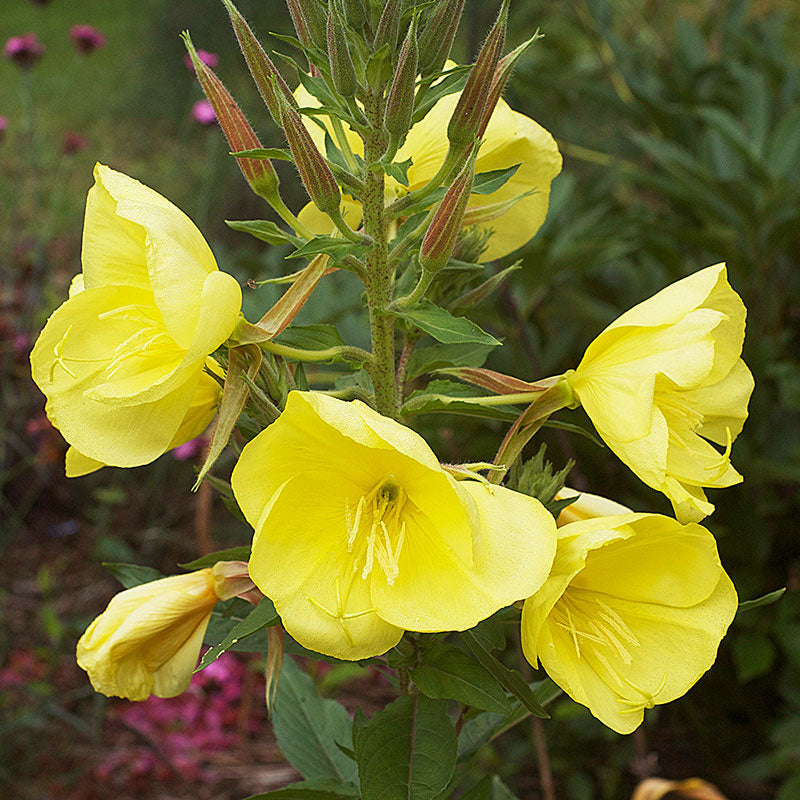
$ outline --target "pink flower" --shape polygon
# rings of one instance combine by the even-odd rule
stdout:
[[[71,155],[87,148],[90,144],[89,140],[77,132],[68,130],[63,133],[61,151],[63,155]]]
[[[106,42],[106,37],[91,25],[78,24],[71,27],[69,34],[78,52],[88,54],[105,46]]]
[[[7,130],[8,126],[8,118],[4,116],[0,116],[0,141],[1,143],[5,135],[5,131]]]
[[[186,442],[178,447],[173,448],[172,454],[175,459],[180,461],[191,460],[200,454],[206,443],[204,437],[200,436]]]
[[[208,100],[203,99],[196,102],[192,109],[192,115],[196,122],[204,126],[208,126],[212,125],[216,122],[217,118],[213,108]]]
[[[219,56],[216,54],[205,50],[199,49],[197,54],[201,62],[213,70],[218,65],[219,61]],[[189,70],[193,73],[195,71],[191,57],[187,54],[184,58],[184,62]]]
[[[6,42],[4,48],[4,53],[6,57],[13,61],[19,66],[23,68],[31,68],[41,57],[45,51],[45,47],[38,39],[34,33],[28,33],[20,36],[12,36]]]

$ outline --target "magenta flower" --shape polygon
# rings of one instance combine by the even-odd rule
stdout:
[[[45,51],[45,47],[38,39],[34,33],[28,33],[23,35],[10,37],[6,42],[4,48],[4,55],[22,68],[31,68],[41,57]]]
[[[90,144],[88,139],[75,131],[67,130],[62,137],[62,142],[61,151],[63,155],[71,155],[87,148]]]
[[[215,53],[200,49],[197,54],[201,62],[211,69],[213,69],[218,66],[219,60],[219,56]],[[184,58],[184,62],[189,70],[193,73],[195,71],[191,57],[187,54]]]
[[[71,27],[69,34],[78,52],[88,54],[105,46],[106,42],[106,37],[91,25],[79,24]]]
[[[213,108],[208,100],[203,99],[196,102],[192,109],[192,117],[200,124],[206,126],[212,125],[216,122],[217,118]]]
[[[184,443],[172,449],[172,455],[176,460],[183,461],[192,459],[199,455],[206,443],[206,441],[203,436],[199,436]]]
[[[0,116],[0,141],[1,143],[5,135],[5,131],[7,130],[9,122],[8,123],[8,118],[4,116]]]

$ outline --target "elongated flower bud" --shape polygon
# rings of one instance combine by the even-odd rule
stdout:
[[[262,148],[262,144],[241,110],[222,82],[207,65],[200,60],[187,31],[183,33],[183,38],[193,63],[199,82],[219,121],[230,147],[233,152]],[[276,196],[279,182],[278,177],[269,159],[237,158],[241,171],[255,193],[268,200]]]
[[[312,201],[323,212],[339,211],[341,194],[333,175],[313,141],[298,112],[279,97],[281,123],[301,179]]]
[[[375,35],[373,48],[377,51],[385,44],[389,46],[390,51],[394,51],[399,37],[402,7],[402,0],[386,0],[377,28]]]
[[[446,265],[453,251],[458,235],[462,228],[463,219],[473,184],[475,163],[478,148],[475,147],[469,159],[450,186],[436,211],[420,247],[419,262],[425,272],[436,273]]]
[[[385,127],[390,135],[399,146],[411,126],[414,107],[414,94],[418,63],[418,55],[415,20],[413,19],[402,47],[391,88],[387,100],[385,115]]]
[[[366,10],[364,6],[363,0],[341,0],[342,9],[347,23],[356,30],[361,29],[366,21]]]
[[[432,75],[441,71],[450,53],[462,14],[465,0],[439,0],[438,10],[425,27],[420,37],[419,44],[419,71],[424,76]]]
[[[333,1],[330,0],[327,24],[327,48],[331,70],[331,74],[336,91],[343,97],[347,98],[355,96],[358,84],[353,63],[348,46],[346,33],[343,21]]]
[[[306,46],[315,46],[324,52],[326,48],[326,16],[318,0],[287,0],[287,6],[300,42]]]
[[[273,79],[288,102],[293,106],[297,105],[294,95],[257,39],[246,21],[230,0],[223,0],[230,17],[237,38],[251,74],[275,124],[280,125],[280,112],[273,86]]]
[[[503,48],[507,26],[508,0],[503,1],[498,17],[480,51],[448,125],[447,135],[452,146],[456,148],[462,147],[472,142],[476,136],[480,125],[491,85]]]

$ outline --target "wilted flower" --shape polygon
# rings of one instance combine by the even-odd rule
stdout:
[[[208,100],[203,99],[195,102],[192,108],[192,115],[196,122],[204,126],[208,126],[212,125],[218,120],[211,104]]]
[[[201,62],[210,68],[213,69],[217,67],[219,63],[219,57],[217,54],[201,49],[196,51],[197,55]],[[184,63],[189,70],[194,73],[195,71],[194,65],[191,57],[188,53],[184,58]]]
[[[4,48],[4,52],[5,56],[23,68],[31,68],[41,57],[45,51],[45,47],[38,39],[34,33],[28,33],[23,35],[10,37],[6,42]]]
[[[588,347],[577,369],[566,376],[581,404],[608,446],[648,485],[667,495],[681,521],[697,521],[714,511],[703,491],[704,487],[727,487],[743,480],[729,462],[731,444],[742,429],[753,384],[752,376],[740,356],[744,339],[746,308],[727,280],[725,264],[714,265],[680,280],[633,308],[609,325]],[[724,446],[724,452],[717,451],[709,442]]]
[[[71,27],[69,34],[78,52],[88,54],[105,46],[106,42],[106,37],[91,25],[79,24]]]
[[[525,602],[522,617],[522,642],[525,655],[533,666],[542,665],[550,677],[576,701],[587,706],[593,715],[618,733],[631,733],[642,722],[644,709],[676,699],[686,693],[714,662],[719,644],[737,610],[737,593],[719,561],[714,536],[695,522],[684,526],[667,516],[631,513],[590,518],[558,528],[558,548],[552,571],[543,587]]]
[[[97,465],[134,466],[150,462],[167,450],[199,435],[212,419],[220,387],[206,372],[208,357],[229,336],[238,320],[242,293],[234,277],[219,271],[208,245],[188,217],[159,194],[119,172],[97,164],[94,185],[88,194],[83,240],[83,273],[74,280],[69,299],[52,314],[31,353],[32,376],[47,398],[46,414],[81,458]]]
[[[445,471],[420,435],[358,401],[346,402],[316,392],[291,392],[282,416],[245,446],[232,475],[232,490],[255,533],[249,567],[255,585],[273,600],[287,631],[305,646],[337,658],[358,659],[382,653],[397,643],[405,629],[428,632],[466,629],[540,587],[548,574],[555,546],[555,522],[540,503],[527,495],[469,480],[458,482]]]

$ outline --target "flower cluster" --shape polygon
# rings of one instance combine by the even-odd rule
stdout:
[[[535,234],[545,219],[551,182],[562,167],[553,136],[500,98],[510,71],[529,43],[503,57],[507,18],[505,3],[472,68],[463,70],[447,60],[454,30],[447,14],[428,14],[421,34],[392,1],[372,23],[352,4],[289,3],[299,39],[311,63],[299,89],[291,92],[242,16],[225,0],[240,45],[270,115],[282,128],[290,148],[266,150],[213,68],[217,58],[188,44],[189,62],[208,98],[197,120],[218,120],[247,182],[292,230],[264,221],[234,224],[266,241],[292,244],[311,263],[289,277],[291,287],[257,324],[243,319],[239,283],[218,266],[208,245],[191,221],[169,201],[133,179],[99,164],[87,199],[81,271],[73,280],[69,297],[49,318],[31,353],[32,376],[47,398],[47,416],[68,442],[66,474],[78,477],[106,465],[133,467],[195,442],[216,415],[200,482],[233,436],[239,453],[226,490],[254,531],[247,564],[228,560],[128,589],[115,596],[78,642],[78,661],[98,691],[135,700],[176,695],[187,689],[215,604],[238,596],[257,606],[261,628],[277,624],[308,651],[348,661],[379,657],[408,639],[418,657],[428,634],[470,630],[503,608],[519,607],[524,656],[611,729],[630,733],[648,708],[683,695],[711,665],[738,605],[735,591],[719,560],[714,537],[698,523],[714,509],[703,489],[727,487],[742,479],[730,463],[731,445],[742,429],[754,381],[741,358],[746,312],[721,263],[687,276],[622,315],[591,343],[577,367],[537,383],[448,362],[451,374],[491,391],[491,396],[447,396],[424,388],[411,397],[405,382],[411,348],[428,333],[444,344],[498,341],[461,316],[498,285],[495,277],[478,283],[483,263],[516,250]],[[580,405],[616,455],[648,485],[669,497],[677,516],[633,512],[610,499],[562,489],[558,522],[545,506],[554,495],[535,491],[508,470],[552,412]],[[421,411],[476,410],[524,404],[492,464],[442,465],[423,438],[402,421]],[[320,280],[333,269],[348,269],[364,282],[372,351],[290,324]],[[311,201],[296,217],[281,200],[272,156],[293,160]],[[335,390],[311,389],[302,362],[353,366]],[[279,672],[281,652],[271,627],[267,685]],[[380,52],[398,45],[398,59],[359,60],[368,47]]]

